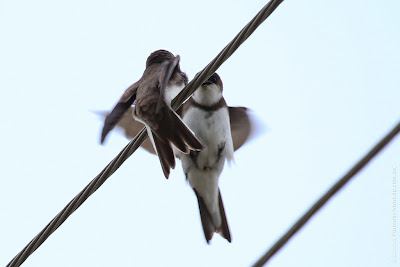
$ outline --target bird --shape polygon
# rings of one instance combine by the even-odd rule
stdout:
[[[164,176],[168,179],[171,169],[175,168],[175,156],[173,146],[181,153],[186,154],[191,150],[196,151],[201,151],[204,147],[197,137],[185,124],[177,114],[171,107],[171,101],[184,87],[188,81],[187,75],[179,67],[180,55],[175,56],[170,52],[166,50],[156,50],[147,58],[145,71],[140,79],[132,85],[128,87],[118,102],[105,119],[101,137],[101,143],[103,143],[107,135],[124,116],[127,111],[131,111],[131,116],[137,121],[141,122],[145,126],[155,152],[158,156],[160,161]]]
[[[214,73],[208,80],[204,82],[186,102],[177,110],[177,114],[181,116],[183,120],[191,129],[205,146],[205,150],[198,152],[193,150],[188,154],[183,154],[176,151],[176,156],[181,160],[185,175],[197,198],[198,202],[204,235],[208,245],[215,232],[219,232],[224,238],[230,242],[232,241],[223,203],[218,184],[218,178],[222,172],[225,159],[233,159],[232,153],[231,140],[233,145],[233,150],[236,151],[263,129],[259,123],[250,108],[244,107],[235,107],[227,106],[225,101],[222,96],[223,86],[222,81],[218,74]],[[121,129],[126,138],[133,139],[144,126],[140,121],[135,121],[131,115],[132,106],[130,107],[116,124],[117,128]],[[147,139],[142,146],[146,151],[152,154],[156,154],[154,148]],[[219,153],[215,152],[215,142],[222,139],[226,139],[225,147],[217,146]],[[203,162],[217,160],[220,156],[218,163],[211,168]],[[106,111],[96,112],[102,119],[110,113]],[[216,221],[215,223],[211,214],[212,212]],[[229,139],[229,131],[231,135]]]
[[[229,109],[222,94],[223,90],[222,80],[216,72],[197,89],[190,100],[184,103],[181,115],[184,122],[196,135],[203,144],[205,148],[200,151],[191,150],[189,154],[176,153],[181,160],[184,173],[189,184],[193,190],[197,198],[204,235],[208,244],[212,238],[214,233],[218,233],[229,242],[231,242],[231,236],[218,183],[220,175],[224,167],[225,161],[232,162],[234,157],[234,148],[230,123]]]

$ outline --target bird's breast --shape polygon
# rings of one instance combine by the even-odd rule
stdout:
[[[185,114],[183,120],[205,146],[205,149],[198,154],[198,162],[204,162],[204,164],[213,164],[221,158],[221,148],[223,145],[223,150],[233,151],[232,138],[230,128],[228,108],[224,107],[212,112],[206,111],[196,107],[191,107]],[[222,153],[222,159],[225,160],[226,153]]]
[[[164,96],[164,100],[167,105],[171,106],[171,102],[180,92],[184,87],[183,83],[182,85],[175,85],[167,86]]]

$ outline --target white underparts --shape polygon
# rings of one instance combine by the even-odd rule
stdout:
[[[166,104],[170,106],[171,106],[171,102],[180,92],[184,87],[183,85],[177,86],[178,85],[175,85],[171,86],[167,86],[166,90],[165,91],[164,99]]]
[[[217,227],[221,224],[222,220],[220,212],[218,196],[219,189],[218,184],[219,177],[223,169],[225,160],[231,161],[233,158],[233,145],[230,126],[229,116],[227,107],[223,107],[216,111],[208,112],[196,107],[192,106],[186,113],[183,120],[193,131],[205,147],[197,156],[196,162],[188,155],[182,155],[181,157],[183,168],[187,176],[188,181],[191,187],[194,188],[204,201],[213,219],[214,223]],[[225,146],[221,152],[220,149],[222,142]]]

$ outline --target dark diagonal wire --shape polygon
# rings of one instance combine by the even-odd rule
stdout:
[[[123,163],[127,159],[131,156],[147,137],[147,133],[144,129],[132,140],[125,147],[94,179],[60,212],[53,219],[39,234],[35,236],[25,248],[15,256],[7,266],[19,266],[75,211],[80,205],[104,183],[106,179],[112,175]],[[229,58],[234,52],[255,30],[276,8],[284,0],[271,0],[240,32],[202,71],[195,76],[195,77],[172,102],[172,107],[176,109],[207,79],[217,70],[219,66]]]
[[[194,78],[177,96],[172,102],[172,107],[176,109],[206,80],[233,54],[236,50],[257,28],[279,5],[284,0],[271,0],[267,5],[263,7],[255,17],[245,26],[225,48],[201,71]]]
[[[253,267],[260,267],[267,263],[267,261],[273,257],[275,253],[279,251],[310,219],[314,215],[341,189],[362,169],[400,132],[400,122],[384,137],[362,158],[341,178],[319,199],[304,213],[302,217],[298,219],[290,229],[277,241],[275,243],[258,261],[253,264]]]

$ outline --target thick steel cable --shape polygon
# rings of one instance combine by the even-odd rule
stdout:
[[[400,122],[385,136],[362,158],[341,178],[322,196],[306,211],[280,239],[274,243],[272,247],[256,262],[253,265],[253,267],[260,267],[266,264],[272,257],[277,252],[309,221],[311,217],[317,213],[335,194],[341,189],[361,170],[397,135],[400,131]]]
[[[71,201],[62,211],[58,213],[48,225],[28,243],[29,244],[11,260],[7,266],[20,266],[47,238],[92,194],[122,165],[124,161],[130,157],[144,141],[147,137],[147,132],[143,128],[140,133],[132,140],[124,148],[97,176],[77,195]],[[172,102],[172,106],[175,110],[206,80],[218,69],[255,30],[276,8],[284,0],[271,0],[239,33],[204,69],[199,73],[195,77]]]

